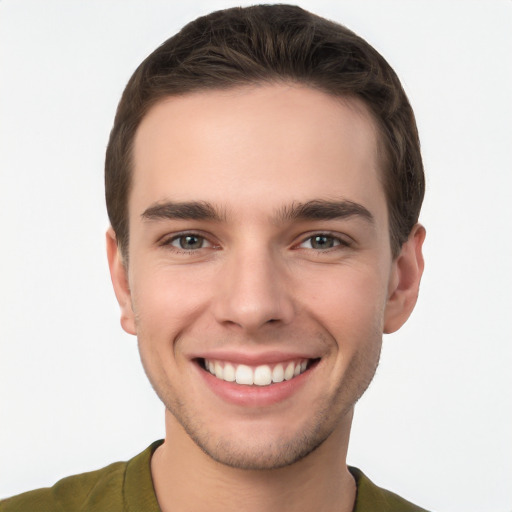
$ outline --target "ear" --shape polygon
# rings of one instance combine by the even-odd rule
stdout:
[[[423,273],[424,265],[424,261],[422,251],[422,247],[426,234],[425,228],[421,224],[416,224],[413,228],[409,236],[408,240],[404,243],[398,256],[392,263],[392,268],[388,291],[388,298],[385,311],[384,320],[384,333],[391,333],[397,331],[408,319],[414,308],[418,297],[420,281]]]
[[[116,236],[114,231],[111,226],[107,231],[106,236],[106,242],[107,254],[111,278],[115,294],[121,310],[121,326],[127,333],[136,335],[135,318],[132,306],[131,295],[126,267],[124,263],[122,255],[117,243]]]

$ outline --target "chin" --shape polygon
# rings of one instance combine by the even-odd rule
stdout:
[[[277,469],[292,465],[305,458],[322,445],[330,435],[319,432],[310,432],[300,435],[296,435],[294,439],[269,441],[267,436],[261,435],[262,440],[254,440],[226,438],[214,439],[210,436],[201,436],[186,429],[190,437],[200,449],[214,461],[233,468],[245,470],[266,470]]]
[[[329,439],[344,429],[346,424],[350,425],[352,416],[352,406],[343,407],[326,399],[323,404],[319,404],[315,414],[301,419],[285,420],[286,415],[279,414],[280,418],[276,419],[275,415],[265,418],[245,418],[229,425],[206,420],[186,410],[183,403],[171,403],[164,401],[175,425],[205,454],[216,462],[233,468],[245,470],[267,470],[283,468],[294,464],[304,459],[321,447]],[[338,414],[332,414],[335,409]]]

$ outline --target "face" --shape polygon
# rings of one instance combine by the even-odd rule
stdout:
[[[175,421],[202,450],[219,462],[241,468],[274,468],[297,462],[345,427],[352,408],[373,377],[378,361],[383,331],[399,328],[412,309],[421,271],[421,235],[406,243],[400,257],[391,258],[387,211],[377,158],[376,129],[364,106],[355,100],[343,101],[305,87],[275,85],[196,93],[159,102],[144,118],[135,137],[133,186],[129,202],[129,267],[124,268],[112,234],[108,237],[110,266],[125,330],[138,336],[142,361],[149,379]]]

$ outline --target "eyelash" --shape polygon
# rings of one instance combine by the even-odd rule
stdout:
[[[214,248],[218,246],[209,241],[207,237],[196,232],[183,232],[172,236],[163,240],[160,245],[165,247],[169,247],[174,251],[180,254],[194,254],[198,251],[205,248]],[[300,248],[319,253],[325,253],[337,250],[341,248],[349,248],[352,244],[344,238],[328,232],[318,232],[303,238],[301,242],[294,247]],[[201,240],[201,247],[188,249],[174,246],[173,243],[188,237],[195,238]],[[330,247],[325,248],[305,247],[301,247],[304,243],[311,242],[315,239],[323,238],[334,244]],[[203,247],[206,242],[207,247]]]
[[[168,247],[177,253],[182,254],[194,254],[198,251],[204,248],[204,243],[209,244],[208,248],[216,246],[211,242],[205,236],[195,232],[184,232],[182,233],[176,234],[168,238],[163,239],[160,245],[164,247]],[[173,243],[187,237],[196,238],[202,241],[201,247],[189,249],[174,246]]]
[[[338,250],[339,249],[352,247],[352,243],[345,238],[336,235],[332,233],[326,232],[318,232],[310,235],[306,237],[299,243],[297,247],[300,248],[304,244],[311,241],[316,238],[323,238],[328,239],[334,243],[333,247],[321,248],[308,247],[302,248],[319,253],[325,253]]]

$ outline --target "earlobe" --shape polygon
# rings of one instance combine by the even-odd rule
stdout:
[[[384,333],[391,333],[396,331],[407,321],[415,306],[419,291],[419,287],[424,267],[424,263],[422,251],[422,247],[426,234],[425,228],[421,224],[416,224],[411,231],[409,238],[402,246],[400,253],[393,263],[393,267],[390,282],[384,320]]]
[[[111,278],[115,294],[121,310],[121,326],[127,333],[135,335],[136,333],[134,312],[133,311],[127,271],[125,264],[124,264],[121,252],[118,246],[115,233],[111,227],[106,231],[106,243],[107,255]]]

